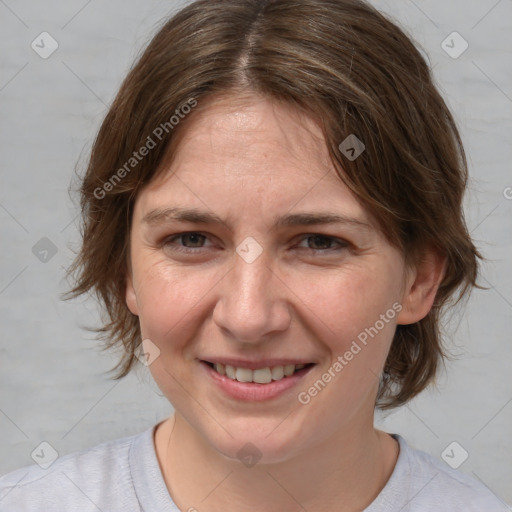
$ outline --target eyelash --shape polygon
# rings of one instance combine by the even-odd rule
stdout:
[[[323,240],[333,242],[338,244],[338,248],[317,249],[305,248],[301,248],[309,251],[325,253],[335,251],[337,252],[348,249],[350,246],[349,242],[345,241],[345,240],[322,234],[317,233],[303,235],[300,240],[301,242],[310,238],[318,237]],[[166,238],[160,244],[165,247],[169,247],[175,240],[180,239],[188,235],[198,235],[208,240],[208,237],[198,232],[185,232],[176,234]],[[198,250],[204,249],[204,247],[200,247],[194,248],[178,246],[172,246],[172,250],[184,253],[193,254],[197,254]]]

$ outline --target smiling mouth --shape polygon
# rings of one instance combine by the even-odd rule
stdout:
[[[308,370],[315,363],[301,364],[294,364],[280,365],[255,369],[243,368],[206,361],[200,361],[207,365],[219,374],[236,381],[246,383],[268,384],[274,381],[279,381],[287,378],[299,372]]]

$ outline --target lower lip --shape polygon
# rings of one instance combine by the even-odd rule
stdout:
[[[250,401],[260,401],[269,400],[283,394],[298,384],[311,369],[313,365],[307,367],[297,371],[292,375],[277,381],[273,381],[267,384],[251,383],[243,383],[220,374],[206,363],[200,361],[200,366],[206,371],[209,376],[220,388],[223,392],[232,398],[239,400]]]

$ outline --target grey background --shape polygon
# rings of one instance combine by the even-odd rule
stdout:
[[[0,227],[1,246],[0,297],[2,335],[0,347],[0,474],[34,462],[29,455],[40,442],[47,441],[62,455],[147,429],[172,411],[144,367],[117,383],[103,373],[114,365],[115,355],[99,352],[97,341],[80,326],[98,323],[98,314],[93,300],[60,301],[59,296],[66,288],[64,273],[78,244],[76,208],[67,192],[76,164],[85,162],[93,137],[129,66],[162,19],[184,3],[152,0],[67,1],[0,0],[0,37],[2,52],[0,83],[1,154]],[[490,289],[475,291],[465,309],[453,316],[447,329],[450,348],[459,356],[439,378],[437,388],[428,391],[406,406],[377,419],[384,430],[401,433],[411,444],[438,457],[449,444],[456,440],[470,455],[459,469],[477,477],[506,502],[512,503],[512,386],[511,381],[512,271],[512,176],[510,171],[512,119],[512,1],[376,0],[372,2],[400,22],[428,54],[439,86],[456,116],[468,152],[472,186],[466,200],[467,224],[487,261],[482,268],[481,283]],[[49,32],[60,46],[48,59],[42,59],[29,45],[43,31]],[[440,45],[455,30],[470,44],[468,50],[455,60]],[[36,257],[32,248],[46,236],[58,251],[45,262]]]

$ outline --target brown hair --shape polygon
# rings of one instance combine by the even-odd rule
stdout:
[[[378,408],[391,408],[410,400],[431,382],[444,355],[439,330],[441,307],[459,301],[476,283],[479,254],[469,237],[461,207],[467,179],[466,157],[453,118],[434,85],[428,65],[405,33],[372,7],[360,0],[197,0],[181,10],[162,26],[127,76],[109,110],[94,143],[87,171],[81,183],[82,247],[69,272],[78,278],[68,297],[93,291],[102,303],[108,316],[98,331],[108,347],[124,346],[116,377],[126,376],[135,361],[135,350],[141,341],[138,317],[129,312],[125,302],[125,280],[129,266],[129,232],[134,201],[141,188],[154,178],[188,121],[179,122],[194,105],[204,106],[213,94],[253,92],[291,104],[319,120],[332,161],[342,179],[379,224],[388,241],[402,250],[410,262],[416,260],[427,245],[437,247],[447,258],[446,272],[429,315],[413,325],[398,325],[385,367],[377,399]],[[365,151],[353,161],[339,150],[339,144],[352,133],[366,145]]]

